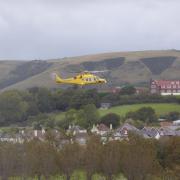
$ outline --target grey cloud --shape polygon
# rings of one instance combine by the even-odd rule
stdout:
[[[171,49],[173,48],[180,49],[180,15],[179,10],[180,6],[180,2],[176,0],[166,0],[81,0],[0,0],[0,59],[44,59],[95,53],[114,51],[143,50],[150,49]]]

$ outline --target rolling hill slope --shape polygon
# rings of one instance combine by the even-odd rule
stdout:
[[[140,86],[148,85],[150,79],[180,79],[180,51],[174,50],[169,50],[165,51],[149,51],[127,52],[121,52],[107,53],[92,55],[88,55],[76,57],[68,57],[60,59],[56,59],[39,61],[0,61],[0,90],[15,89],[23,89],[32,87],[37,86],[41,86],[50,88],[54,88],[59,87],[51,80],[50,75],[53,71],[59,72],[61,76],[66,77],[72,76],[76,74],[76,72],[80,72],[84,70],[109,70],[108,72],[102,75],[108,80],[108,86],[117,86],[129,83]]]

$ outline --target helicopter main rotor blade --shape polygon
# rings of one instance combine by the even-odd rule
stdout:
[[[84,71],[87,72],[94,73],[98,73],[109,72],[109,70],[95,70],[93,71]]]

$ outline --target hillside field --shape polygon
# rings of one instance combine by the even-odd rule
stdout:
[[[132,84],[136,86],[144,87],[148,87],[150,79],[159,79],[176,80],[180,79],[180,51],[176,50],[160,50],[158,51],[151,51],[117,52],[113,52],[90,55],[86,55],[74,57],[67,57],[56,59],[42,60],[20,61],[0,61],[0,92],[5,90],[16,89],[22,90],[27,89],[33,87],[44,87],[52,89],[57,88],[65,88],[70,86],[58,85],[52,80],[51,75],[54,71],[60,75],[64,78],[75,76],[79,72],[87,71],[108,70],[105,72],[98,75],[104,77],[108,83],[98,88],[107,88],[117,86],[122,86],[126,84]]]
[[[105,110],[101,109],[99,111],[101,116],[105,115],[109,113],[115,113],[121,116],[125,116],[127,112],[131,111],[135,111],[143,107],[152,107],[155,111],[157,115],[164,115],[170,113],[168,112],[176,111],[180,112],[180,105],[178,104],[162,103],[156,104],[158,103],[155,103],[151,104],[139,104],[129,105],[125,105],[113,107],[109,109]]]

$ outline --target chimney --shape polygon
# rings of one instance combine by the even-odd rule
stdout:
[[[42,133],[44,136],[45,132],[45,129],[43,127],[42,129]]]
[[[112,128],[112,124],[110,124],[110,130],[114,129]]]
[[[38,134],[38,130],[34,130],[34,135],[36,138]]]

